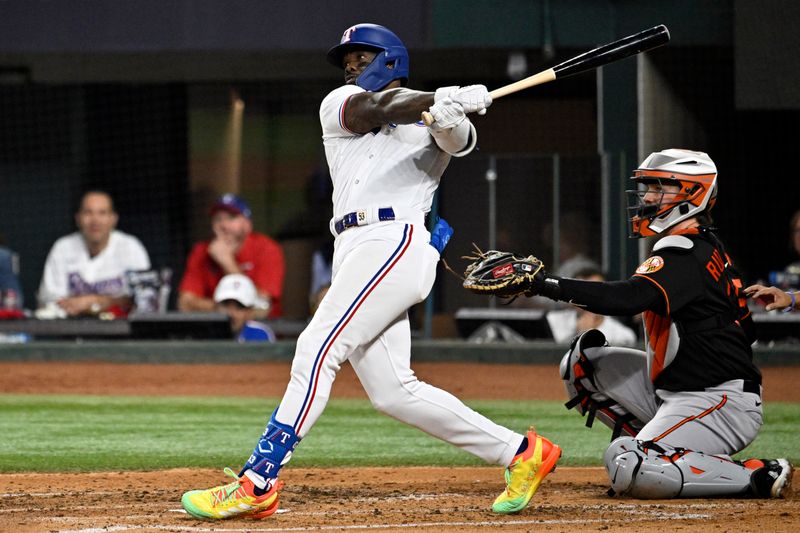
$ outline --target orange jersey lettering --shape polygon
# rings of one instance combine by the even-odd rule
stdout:
[[[719,251],[715,249],[711,257],[711,260],[706,264],[706,268],[710,274],[711,274],[715,281],[719,281],[721,275],[725,267],[724,262]]]

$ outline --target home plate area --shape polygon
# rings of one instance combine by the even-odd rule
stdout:
[[[549,532],[575,532],[577,528],[602,531],[658,531],[684,529],[692,531],[800,531],[800,506],[797,499],[777,500],[723,499],[664,500],[641,501],[609,497],[603,469],[559,467],[543,484],[529,507],[517,515],[496,515],[489,510],[492,500],[503,489],[502,470],[496,467],[468,467],[446,468],[405,467],[381,468],[285,469],[280,512],[262,521],[239,519],[212,522],[193,519],[180,508],[180,495],[189,488],[210,486],[223,481],[221,471],[202,469],[179,469],[151,472],[32,474],[0,475],[0,531],[82,533],[122,531],[184,531],[193,532],[394,530],[463,531],[501,528],[505,531],[531,531],[544,528]]]

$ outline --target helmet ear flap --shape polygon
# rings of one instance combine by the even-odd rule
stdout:
[[[403,69],[403,57],[400,55],[394,55],[392,49],[379,53],[373,60],[356,79],[356,84],[365,90],[374,92],[382,90],[390,83],[396,79],[400,79],[402,84],[405,85],[407,81],[407,76],[401,76],[397,74],[407,73],[407,68]]]

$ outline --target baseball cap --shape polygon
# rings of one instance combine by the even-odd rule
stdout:
[[[246,307],[253,307],[256,302],[257,295],[255,286],[250,278],[242,274],[230,274],[223,277],[218,284],[214,293],[214,302],[219,303],[228,300],[234,300]]]
[[[218,211],[223,210],[236,215],[242,215],[249,219],[251,216],[251,211],[247,203],[241,198],[233,194],[229,193],[218,198],[212,206],[208,215],[212,216]]]

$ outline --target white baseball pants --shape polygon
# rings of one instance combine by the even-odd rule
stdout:
[[[511,461],[524,437],[493,422],[465,405],[451,394],[418,380],[410,366],[410,328],[407,309],[425,299],[432,288],[439,254],[429,243],[430,235],[423,225],[392,221],[348,229],[336,237],[332,284],[309,324],[298,339],[289,385],[276,413],[277,421],[292,426],[299,437],[304,437],[324,410],[337,372],[344,361],[349,360],[375,408],[388,415],[473,454],[488,462],[505,466]]]

